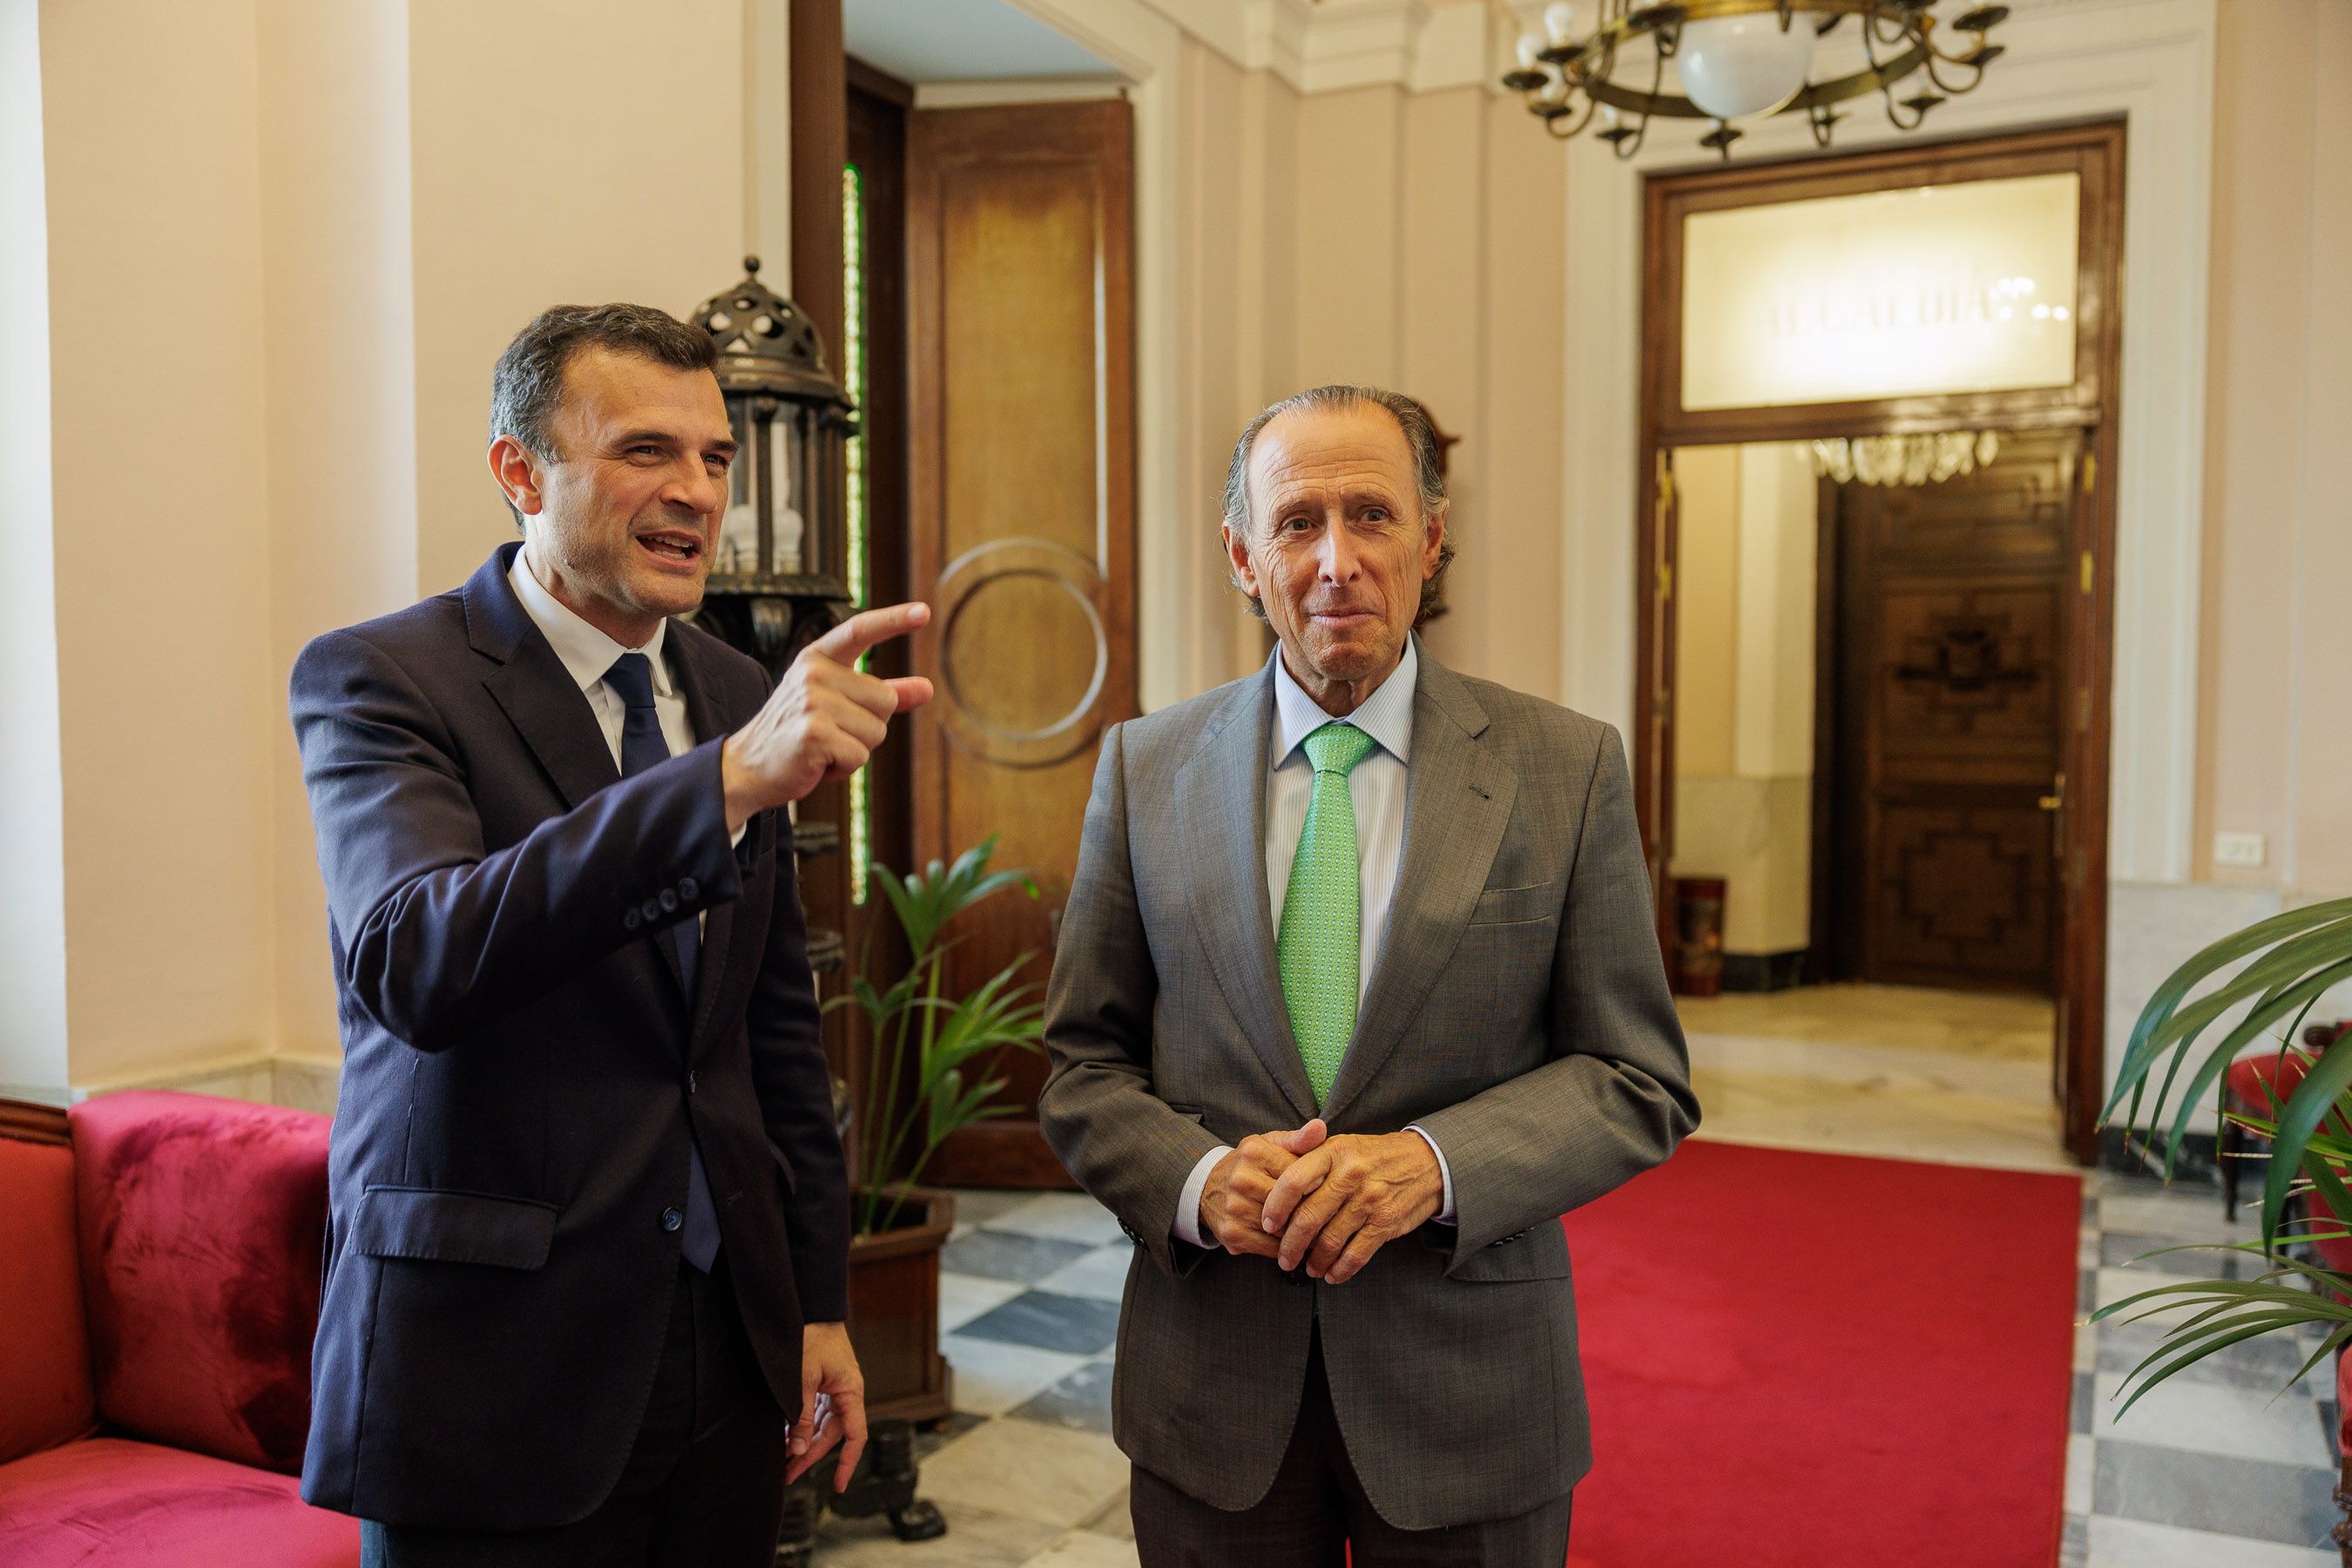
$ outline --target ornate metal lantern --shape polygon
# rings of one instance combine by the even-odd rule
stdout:
[[[743,280],[701,304],[688,320],[710,332],[720,347],[716,371],[739,448],[711,572],[695,623],[762,662],[779,678],[803,647],[846,616],[854,602],[844,564],[846,532],[846,444],[856,429],[854,403],[828,370],[824,343],[815,325],[796,305],[758,281],[759,258],[747,256]],[[793,812],[794,851],[803,857],[839,850],[841,802],[827,794],[799,804]],[[827,900],[812,903],[810,961],[820,972],[839,965],[845,946]]]
[[[743,280],[698,307],[691,320],[709,331],[721,346],[717,373],[740,447],[709,587],[715,593],[803,594],[843,587],[840,563],[830,557],[844,532],[845,442],[856,431],[854,405],[827,368],[823,342],[813,322],[792,302],[758,281],[759,258],[747,256]]]

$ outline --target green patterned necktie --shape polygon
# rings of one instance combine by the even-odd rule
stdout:
[[[1327,1100],[1353,1032],[1358,1011],[1360,956],[1360,876],[1357,827],[1347,776],[1377,745],[1366,731],[1351,724],[1326,723],[1308,735],[1302,744],[1314,768],[1313,792],[1288,879],[1277,945],[1278,971],[1288,1013],[1318,1108]]]

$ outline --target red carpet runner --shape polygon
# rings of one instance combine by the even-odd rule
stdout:
[[[2076,1295],[2080,1184],[2068,1177],[1690,1142],[1664,1167],[1568,1218],[1597,1465],[1577,1494],[1570,1568],[2051,1568],[2057,1559]]]

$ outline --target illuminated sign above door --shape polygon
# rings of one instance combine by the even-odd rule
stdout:
[[[1680,404],[1686,412],[2068,386],[2075,380],[2079,175],[2073,172],[1907,188],[1691,213],[1685,218]]]

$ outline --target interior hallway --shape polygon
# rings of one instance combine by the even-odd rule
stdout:
[[[2028,1170],[2071,1171],[2050,1089],[2053,1009],[2044,997],[1864,984],[1837,984],[1775,993],[1677,998],[1705,1120],[1697,1136],[1745,1143]]]

